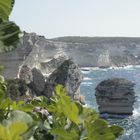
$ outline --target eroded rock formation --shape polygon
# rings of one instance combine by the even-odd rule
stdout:
[[[16,89],[16,91],[14,99],[15,99],[17,95],[17,99],[18,98],[26,95],[27,89],[25,91],[25,87],[28,88],[33,98],[35,96],[40,96],[44,95],[49,98],[51,97],[57,85],[60,84],[67,88],[66,89],[68,94],[71,98],[76,100],[83,104],[85,103],[84,97],[81,95],[80,94],[80,83],[81,83],[83,78],[81,74],[81,72],[77,64],[74,63],[71,59],[67,59],[64,57],[59,57],[49,61],[48,64],[46,62],[45,66],[48,66],[52,73],[47,77],[44,75],[42,73],[39,69],[35,68],[30,68],[30,67],[26,65],[22,65],[19,70],[18,77],[18,79],[13,79],[13,84],[11,81],[10,84],[8,86],[9,89],[8,94],[10,98],[12,96],[12,92],[11,91],[14,89]],[[23,92],[20,91],[20,89],[23,89]],[[22,81],[24,81],[24,83],[22,86]],[[55,62],[53,63],[49,64],[51,63],[50,62]],[[56,63],[59,62],[58,64]],[[17,86],[17,90],[16,88]]]
[[[62,63],[66,60],[68,60],[68,57],[63,55],[53,58],[50,60],[46,62],[40,62],[40,70],[45,74],[50,74],[51,73],[59,67],[60,67]]]
[[[54,91],[55,87],[59,84],[63,85],[67,89],[68,95],[74,99],[76,94],[77,97],[80,93],[77,92],[79,88],[80,84],[82,81],[82,77],[81,72],[78,66],[71,60],[65,60],[49,77],[47,79],[45,87],[44,94],[45,95],[49,97],[51,96]]]
[[[105,80],[98,84],[97,88],[96,86],[96,91],[95,96],[96,94],[96,100],[99,107],[99,111],[102,117],[106,117],[105,116],[107,113],[109,117],[112,117],[116,115],[132,115],[134,100],[135,100],[134,83],[128,80],[121,78],[114,78],[116,79],[111,79]]]
[[[45,78],[39,69],[35,68],[32,68],[32,69],[26,65],[22,65],[24,66],[21,66],[20,70],[19,68],[18,78],[24,80],[31,90],[33,95],[37,95],[38,96],[42,95],[43,89],[44,91],[45,83]]]
[[[33,68],[32,71],[32,75],[33,79],[30,83],[29,86],[33,93],[34,94],[38,96],[41,96],[43,91],[45,87],[45,78],[41,72],[41,71],[35,68]]]

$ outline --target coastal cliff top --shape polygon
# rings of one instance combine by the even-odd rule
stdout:
[[[61,37],[49,39],[49,40],[54,41],[62,42],[71,43],[83,43],[87,44],[100,43],[98,42],[103,43],[113,43],[113,42],[115,43],[120,42],[124,43],[131,42],[139,42],[140,44],[140,37],[90,37],[86,36],[88,37],[76,36],[67,36],[65,37]]]

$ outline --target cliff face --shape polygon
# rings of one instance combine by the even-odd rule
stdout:
[[[0,53],[0,65],[1,63],[4,67],[4,73],[3,73],[6,78],[11,78],[17,76],[19,66],[25,61],[23,60],[26,60],[28,56],[32,51],[34,47],[35,43],[39,38],[39,37],[34,34],[27,34],[25,33],[23,37],[20,42],[19,47],[13,51],[12,52],[4,53]]]
[[[61,43],[66,43],[64,44],[68,47],[65,47],[65,51],[69,56],[73,57],[76,62],[81,66],[85,66],[102,67],[110,67],[110,66],[114,67],[118,67],[130,65],[139,65],[140,63],[140,38],[107,38],[109,37],[104,38],[100,38],[94,37],[96,38],[80,37],[66,37],[62,38],[59,38],[52,40],[56,42],[59,41],[61,41]]]
[[[39,36],[33,33],[29,34],[28,33],[24,33],[24,35],[21,39],[21,41],[18,48],[14,51],[9,53],[1,54],[0,55],[0,64],[4,64],[5,68],[4,74],[6,78],[15,77],[17,74],[19,67],[21,64],[28,65],[31,67],[40,67],[40,63],[48,61],[54,57],[55,56],[59,56],[57,55],[63,54],[73,59],[79,66],[84,67],[88,66],[89,67],[111,67],[109,66],[115,67],[131,65],[140,65],[140,38],[114,38],[104,37],[100,38],[96,37],[66,37],[51,39],[46,39],[42,36]]]

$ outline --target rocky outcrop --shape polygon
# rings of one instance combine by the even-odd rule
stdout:
[[[44,95],[48,97],[51,97],[53,92],[54,92],[56,86],[59,84],[60,84],[67,88],[66,89],[68,93],[68,95],[74,99],[76,95],[77,100],[79,96],[80,99],[80,93],[77,92],[79,88],[80,84],[82,80],[82,78],[80,70],[76,64],[71,60],[66,60],[60,65],[61,66],[57,68],[47,79],[44,92]]]
[[[33,79],[30,83],[29,86],[33,94],[38,95],[36,96],[41,96],[43,91],[45,87],[45,78],[41,72],[41,71],[35,68],[33,68],[31,72],[32,72],[32,75]]]
[[[50,74],[51,73],[59,67],[60,67],[62,63],[66,60],[68,60],[68,57],[67,57],[63,55],[61,56],[59,56],[50,60],[51,61],[44,62],[40,62],[40,67],[41,71],[45,74]]]
[[[132,115],[134,100],[135,100],[134,83],[128,80],[121,78],[116,78],[114,79],[110,79],[100,82],[96,88],[96,94],[95,92],[96,98],[96,100],[99,107],[99,111],[102,117],[106,117],[106,115],[109,117],[113,117],[116,115],[118,118],[118,115],[123,116],[128,115]]]
[[[66,59],[66,57],[60,57],[50,60],[50,62],[55,62],[51,64],[52,63],[47,64],[46,62],[46,66],[49,66],[49,68],[52,72],[53,71],[49,76],[50,77],[45,77],[46,75],[44,76],[41,71],[36,68],[30,68],[29,66],[25,65],[21,66],[18,75],[19,80],[23,80],[29,88],[32,94],[32,96],[39,96],[44,95],[49,98],[51,97],[57,85],[60,84],[66,87],[68,94],[71,98],[76,100],[83,104],[85,103],[84,97],[81,95],[80,94],[80,83],[81,83],[83,78],[81,74],[81,72],[78,66],[70,59]],[[58,64],[56,63],[59,62]],[[55,65],[52,65],[53,64]]]
[[[21,65],[18,73],[18,78],[23,80],[27,83],[26,84],[32,83],[30,82],[33,81],[33,77],[32,73],[31,68],[26,65],[22,65],[22,67]]]
[[[35,68],[32,69],[27,66],[28,65],[25,65],[21,66],[21,67],[18,74],[18,78],[24,80],[28,86],[29,86],[31,90],[33,95],[37,95],[38,96],[42,95],[43,89],[44,91],[45,83],[45,78],[41,72],[41,71]]]

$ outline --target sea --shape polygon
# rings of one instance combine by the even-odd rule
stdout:
[[[84,78],[82,83],[81,86],[81,94],[85,96],[86,101],[87,105],[93,108],[97,111],[98,111],[98,106],[96,102],[95,93],[95,89],[98,84],[102,81],[106,79],[113,78],[125,78],[134,82],[135,84],[135,89],[136,97],[134,105],[133,115],[127,118],[123,119],[108,119],[109,124],[115,124],[123,127],[124,129],[124,131],[123,135],[118,138],[118,140],[140,140],[140,66],[125,66],[127,67],[115,68],[109,68],[105,69],[95,68],[89,67],[91,68],[84,68],[82,69],[82,73]]]

